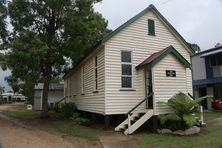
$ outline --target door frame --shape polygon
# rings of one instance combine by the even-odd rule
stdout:
[[[146,65],[144,68],[145,70],[144,69],[145,73],[144,71],[145,75],[145,97],[146,97],[151,93],[153,92],[153,87],[152,80],[153,82],[152,78],[153,79],[152,73],[152,69],[151,67]],[[148,100],[147,98],[146,104],[146,108],[148,109],[152,109],[154,108],[154,104],[153,97],[152,95]]]

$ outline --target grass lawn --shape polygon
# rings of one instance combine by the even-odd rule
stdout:
[[[20,118],[22,119],[35,118],[40,116],[40,112],[36,111],[27,111],[26,109],[26,105],[22,104],[15,106],[15,109],[14,110],[4,111],[3,110],[3,114],[4,114],[11,117]]]
[[[60,121],[54,122],[54,127],[58,129],[60,132],[77,137],[83,138],[88,140],[94,144],[96,144],[97,143],[99,139],[98,140],[98,135],[99,131],[91,128],[80,126],[73,124],[73,122],[68,120],[66,121]]]
[[[205,132],[200,136],[178,136],[168,135],[152,134],[148,134],[144,136],[142,136],[139,140],[139,146],[142,148],[157,148],[155,147],[162,148],[206,148],[221,148],[222,146],[222,125],[209,125],[208,127],[204,127],[203,129]],[[218,118],[222,118],[222,113],[212,112],[207,112],[205,113],[204,114],[204,119],[205,121],[209,121]]]

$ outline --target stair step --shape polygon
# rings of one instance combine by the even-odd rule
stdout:
[[[141,117],[147,113],[142,112],[141,113],[137,114]]]
[[[125,128],[127,129],[128,128],[128,124],[125,124],[124,127]]]
[[[120,128],[120,131],[123,132],[127,129],[125,128]]]
[[[135,115],[134,120],[136,120],[136,121],[140,119],[140,116],[136,116]]]

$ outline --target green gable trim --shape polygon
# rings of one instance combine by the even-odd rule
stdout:
[[[181,63],[185,65],[185,67],[192,69],[191,68],[191,64],[177,51],[173,46],[169,46],[166,51],[163,52],[160,56],[155,59],[150,63],[147,65],[151,65],[152,68],[154,66],[158,63],[165,57],[169,54],[171,53],[174,54],[174,55]]]
[[[152,11],[160,17],[164,22],[178,37],[189,49],[191,52],[192,53],[194,54],[195,52],[193,49],[185,40],[176,30],[163,16],[155,7],[155,6],[151,4],[151,5],[135,16],[122,25],[112,32],[103,38],[101,42],[104,43],[110,39],[125,28],[144,15],[149,11]]]

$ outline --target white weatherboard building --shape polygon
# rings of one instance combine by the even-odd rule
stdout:
[[[160,13],[152,4],[146,9],[125,23],[101,40],[99,46],[93,50],[77,65],[68,73],[64,77],[65,82],[64,87],[64,92],[68,102],[75,102],[79,110],[100,114],[104,115],[107,122],[110,115],[127,114],[128,118],[115,129],[117,131],[124,130],[125,134],[131,134],[151,117],[157,115],[169,112],[169,108],[159,103],[169,99],[179,91],[192,94],[191,56],[195,52],[182,37],[164,17]],[[144,114],[136,121],[132,121],[134,117],[139,115],[140,113]]]
[[[63,98],[64,94],[63,95],[64,84],[50,83],[49,87],[48,96],[48,105],[51,106],[57,101],[61,100]],[[44,84],[40,83],[39,84],[35,86],[34,101],[34,109],[37,110],[42,110],[43,92],[43,85]]]

